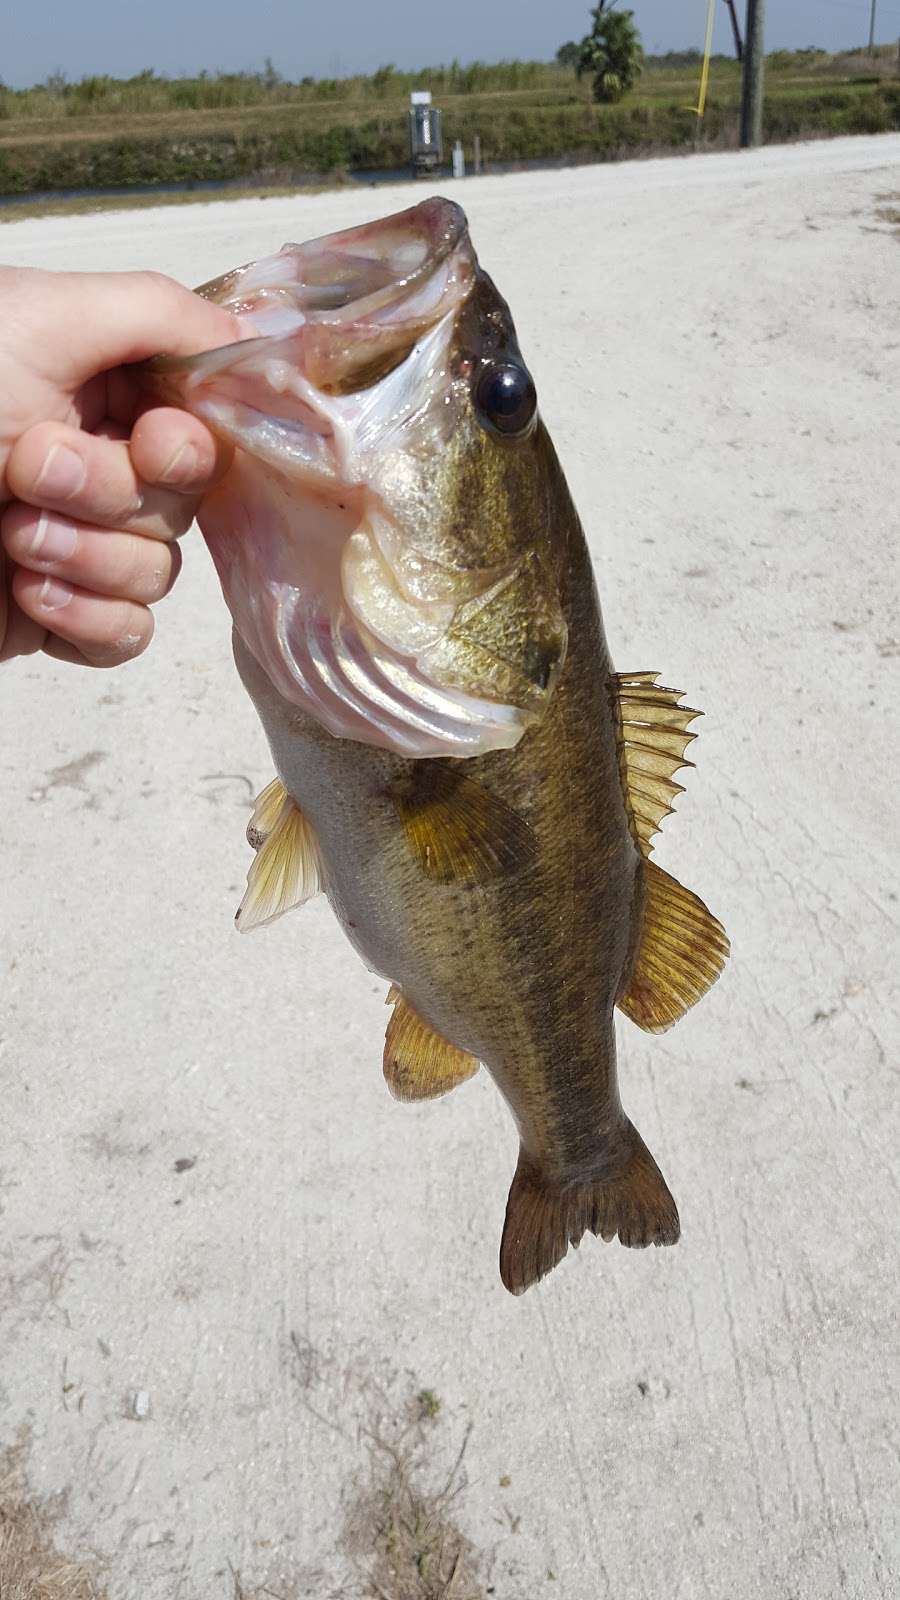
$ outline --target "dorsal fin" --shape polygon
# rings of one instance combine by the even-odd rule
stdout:
[[[657,1033],[665,1031],[705,994],[722,972],[730,947],[724,929],[702,901],[649,859],[644,864],[645,897],[639,940],[629,979],[617,1002],[618,1008],[645,1031]]]
[[[650,855],[653,838],[684,788],[673,780],[675,771],[694,764],[685,759],[685,750],[697,735],[689,731],[689,724],[702,713],[680,704],[681,692],[657,684],[658,673],[642,672],[616,675],[619,728],[620,769],[633,832],[639,848],[645,857]]]
[[[696,736],[688,726],[701,713],[680,704],[681,692],[657,684],[657,673],[617,674],[620,767],[627,808],[635,840],[644,858],[645,897],[641,927],[629,980],[617,1001],[619,1009],[647,1031],[662,1032],[674,1024],[704,994],[720,974],[729,953],[729,942],[721,925],[699,898],[649,860],[653,838],[683,788],[673,780],[677,769],[694,765],[685,758],[685,751]]]
[[[258,796],[247,832],[248,840],[257,852],[247,876],[247,888],[235,917],[239,931],[247,932],[271,922],[293,907],[302,904],[319,892],[322,885],[322,873],[318,844],[310,824],[277,778]]]

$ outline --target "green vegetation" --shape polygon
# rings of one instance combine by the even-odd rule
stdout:
[[[643,48],[631,11],[620,12],[609,9],[607,0],[599,0],[591,12],[592,28],[578,48],[576,71],[579,78],[589,76],[592,80],[594,100],[599,103],[616,104],[636,83],[642,71]]]
[[[305,78],[293,83],[282,78],[269,61],[262,72],[227,74],[202,73],[196,77],[165,78],[148,69],[125,81],[97,75],[70,84],[63,73],[53,73],[44,83],[25,90],[12,90],[0,84],[0,119],[50,121],[139,114],[230,109],[249,106],[284,105],[309,106],[406,100],[410,91],[426,83],[437,95],[509,92],[538,87],[552,89],[568,77],[565,73],[541,63],[512,61],[489,64],[476,62],[464,67],[457,63],[402,72],[387,64],[371,75],[336,79]]]
[[[577,71],[580,55],[580,45],[572,41],[568,41],[559,47],[556,53],[556,62],[561,66]]]
[[[571,61],[458,65],[403,73],[388,64],[368,78],[284,81],[269,62],[263,72],[165,80],[150,71],[124,81],[96,76],[69,85],[59,74],[31,90],[0,89],[0,195],[42,194],[48,191],[221,181],[288,186],[298,179],[403,167],[408,159],[407,99],[410,88],[429,86],[443,111],[446,144],[460,138],[468,151],[478,133],[487,164],[541,159],[606,160],[671,149],[724,147],[735,144],[741,77],[736,61],[720,56],[713,61],[706,118],[700,127],[690,107],[696,99],[700,52],[687,51],[645,60],[641,81],[624,104],[597,104],[572,70]],[[900,87],[895,49],[884,49],[873,59],[860,52],[838,59],[816,51],[780,52],[769,59],[765,123],[768,140],[900,129]]]
[[[432,1389],[423,1389],[418,1393],[417,1402],[420,1420],[434,1420],[440,1412],[442,1405],[440,1397]]]

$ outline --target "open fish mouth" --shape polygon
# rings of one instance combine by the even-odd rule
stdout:
[[[472,287],[476,266],[462,209],[450,201],[431,199],[398,215],[301,245],[287,244],[276,254],[227,273],[196,291],[235,312],[245,322],[245,342],[185,360],[161,358],[152,364],[161,382],[172,373],[184,398],[240,446],[272,459],[282,444],[287,464],[295,473],[303,464],[302,433],[310,433],[308,470],[327,474],[327,453],[314,441],[333,438],[339,467],[347,468],[347,435],[388,402],[396,409],[397,389],[411,391],[442,341],[434,339],[406,377],[385,396],[378,393],[379,382],[407,361],[430,330],[449,325]],[[267,431],[259,425],[268,419],[283,426]],[[367,443],[365,427],[357,445]]]
[[[187,359],[161,358],[151,364],[156,394],[187,406],[236,447],[235,464],[205,503],[200,520],[239,634],[284,697],[305,709],[330,732],[412,756],[473,755],[516,744],[552,684],[528,685],[520,701],[483,677],[473,692],[454,670],[446,640],[460,614],[515,576],[516,562],[483,562],[435,549],[428,524],[431,469],[449,445],[468,394],[454,369],[454,332],[479,272],[463,211],[451,201],[433,198],[395,216],[296,246],[225,274],[197,291],[236,313],[246,328],[243,342]]]

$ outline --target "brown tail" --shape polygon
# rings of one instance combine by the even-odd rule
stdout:
[[[500,1272],[505,1288],[517,1296],[545,1275],[566,1255],[570,1243],[576,1248],[587,1230],[609,1242],[618,1234],[621,1244],[635,1248],[676,1243],[681,1232],[677,1207],[654,1160],[635,1129],[628,1124],[633,1149],[625,1167],[615,1179],[595,1179],[558,1185],[551,1180],[522,1149],[509,1195],[500,1253]]]

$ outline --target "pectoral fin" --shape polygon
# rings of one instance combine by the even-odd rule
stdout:
[[[393,985],[386,1000],[395,1007],[386,1031],[383,1071],[391,1093],[397,1100],[412,1101],[440,1096],[477,1073],[480,1063],[475,1057],[449,1043],[427,1025],[407,1003]]]
[[[293,907],[302,904],[320,891],[322,878],[318,845],[310,824],[276,778],[259,796],[246,834],[257,853],[248,873],[246,891],[234,919],[240,932],[247,932],[271,922]]]
[[[646,894],[639,946],[628,984],[617,1000],[618,1007],[646,1032],[665,1032],[708,991],[722,971],[730,949],[724,929],[702,901],[649,859],[644,864]]]
[[[527,866],[535,851],[534,836],[530,825],[499,798],[460,771],[455,763],[421,762],[410,779],[397,786],[393,796],[408,843],[426,876],[443,884],[486,881]]]

